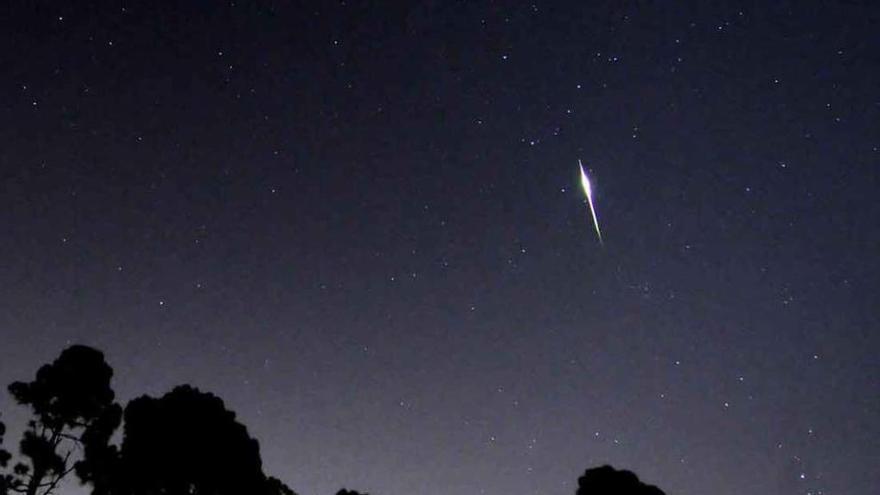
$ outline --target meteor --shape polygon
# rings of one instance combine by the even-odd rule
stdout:
[[[600,244],[603,245],[602,237],[593,200],[591,184],[582,164],[580,158],[578,161],[580,169],[581,184],[588,201],[593,222]]]

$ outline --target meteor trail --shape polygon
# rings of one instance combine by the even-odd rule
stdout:
[[[593,201],[591,184],[582,164],[580,158],[578,161],[580,169],[581,184],[588,201],[594,226],[601,246],[603,244],[602,237]]]

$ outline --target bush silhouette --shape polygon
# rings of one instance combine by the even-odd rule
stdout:
[[[342,489],[338,491],[336,495],[370,495],[366,493],[361,493],[353,490]]]
[[[575,495],[666,495],[659,488],[642,483],[634,473],[624,470],[617,470],[610,466],[606,465],[589,469],[578,479],[578,488]]]

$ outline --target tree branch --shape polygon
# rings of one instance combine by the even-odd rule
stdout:
[[[82,441],[80,438],[70,434],[61,432],[59,435],[60,438],[69,440],[77,444],[78,445],[82,443]]]
[[[68,468],[64,471],[56,476],[52,482],[39,486],[41,487],[45,486],[47,488],[43,495],[50,495],[56,487],[59,482],[62,479],[75,469],[75,465]],[[69,451],[65,458],[65,465],[70,455]]]

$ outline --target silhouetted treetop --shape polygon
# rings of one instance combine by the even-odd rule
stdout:
[[[258,494],[289,495],[294,493],[277,479],[267,478],[263,473],[258,442],[250,437],[245,426],[238,422],[234,413],[226,408],[222,400],[214,395],[202,392],[190,386],[180,386],[160,398],[144,396],[129,402],[124,415],[124,432],[121,450],[120,486],[123,494],[138,495],[166,494],[195,495],[201,494],[222,495]]]
[[[84,427],[102,414],[107,406],[113,403],[115,396],[110,384],[113,373],[112,368],[105,362],[103,353],[87,346],[75,345],[64,350],[56,360],[39,368],[33,382],[14,382],[9,387],[10,392],[19,404],[30,406],[37,420],[44,426],[54,429],[65,427]]]
[[[115,395],[110,385],[113,373],[100,351],[82,345],[75,345],[64,350],[56,360],[39,368],[32,382],[14,382],[8,389],[19,404],[29,407],[33,414],[19,444],[19,455],[10,470],[12,455],[2,448],[6,426],[0,421],[0,495],[51,495],[65,476],[74,471],[83,483],[91,486],[94,495],[297,495],[277,478],[266,476],[263,471],[259,444],[219,397],[187,385],[179,386],[161,397],[142,396],[129,402],[124,411],[114,401]],[[576,495],[666,495],[658,488],[641,482],[634,473],[605,465],[586,470],[578,480]],[[111,444],[111,438],[125,419],[121,445]],[[342,488],[335,495],[369,495]]]
[[[86,346],[74,345],[64,350],[56,360],[39,368],[32,382],[13,382],[8,388],[17,403],[31,408],[33,417],[28,423],[19,445],[19,450],[23,459],[15,464],[12,474],[4,478],[9,490],[30,495],[47,495],[53,492],[60,480],[76,468],[83,466],[83,474],[90,473],[83,457],[96,448],[105,448],[121,417],[121,407],[114,402],[115,395],[110,385],[113,373],[100,351]]]
[[[642,483],[634,473],[624,470],[617,470],[610,466],[606,465],[586,470],[578,480],[578,488],[575,495],[666,495],[659,488]]]
[[[56,360],[39,368],[33,381],[11,383],[9,390],[16,402],[31,409],[32,415],[22,436],[14,465],[10,467],[12,456],[1,447],[6,426],[0,421],[0,495],[53,495],[63,477],[74,471],[81,482],[91,487],[93,495],[297,495],[279,480],[263,473],[258,443],[219,398],[189,386],[181,386],[158,398],[143,396],[130,402],[124,412],[125,423],[121,445],[114,445],[111,440],[123,419],[123,409],[116,403],[111,384],[113,372],[100,351],[81,345],[74,345],[64,350]]]

